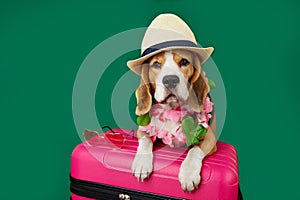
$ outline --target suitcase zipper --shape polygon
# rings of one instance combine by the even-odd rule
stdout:
[[[71,183],[70,188],[71,192],[77,195],[84,197],[91,198],[99,200],[187,200],[185,199],[179,198],[144,192],[133,190],[128,189],[114,186],[110,186],[105,184],[100,184],[88,181],[81,180],[74,178],[71,175],[70,178]]]

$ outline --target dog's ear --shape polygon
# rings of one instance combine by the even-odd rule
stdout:
[[[194,71],[193,75],[190,79],[189,97],[188,102],[189,100],[189,104],[195,112],[199,112],[203,110],[203,103],[210,90],[207,79],[204,74],[204,73],[201,68],[200,59],[196,56],[194,56],[194,60],[193,63],[194,67]]]
[[[152,96],[150,91],[149,76],[149,64],[143,64],[141,67],[141,81],[139,86],[136,91],[137,106],[136,109],[136,115],[140,116],[145,114],[148,113],[151,108],[152,102]]]

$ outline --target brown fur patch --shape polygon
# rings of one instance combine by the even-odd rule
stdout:
[[[166,52],[162,52],[158,54],[157,54],[149,59],[148,61],[149,63],[149,81],[151,85],[154,90],[156,89],[156,84],[155,86],[156,80],[156,79],[158,75],[161,70],[161,67],[160,69],[158,68],[150,67],[152,66],[154,62],[158,62],[163,68],[163,66],[166,60],[164,55],[165,53]]]
[[[144,64],[142,68],[141,80],[140,85],[136,91],[136,97],[137,101],[136,114],[139,116],[143,115],[149,112],[150,109],[152,105],[152,95],[150,91],[149,78],[149,68],[148,64]]]

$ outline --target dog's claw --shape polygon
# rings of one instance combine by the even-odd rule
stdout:
[[[198,189],[198,185],[193,182],[194,189]]]

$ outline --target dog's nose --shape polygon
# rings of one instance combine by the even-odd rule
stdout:
[[[172,89],[176,87],[179,82],[179,77],[175,75],[168,75],[163,78],[163,82],[164,86],[170,89]]]

